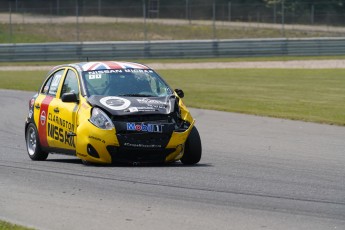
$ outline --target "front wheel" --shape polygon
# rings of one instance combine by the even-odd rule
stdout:
[[[33,160],[39,161],[40,160],[46,160],[48,156],[48,153],[42,150],[39,141],[39,139],[37,130],[34,124],[30,123],[27,128],[25,137],[26,139],[26,144],[27,150],[29,157]]]
[[[190,134],[185,144],[185,149],[183,157],[181,159],[182,164],[191,165],[198,163],[200,161],[202,153],[202,148],[200,136],[198,131],[196,127],[194,126],[192,129]]]

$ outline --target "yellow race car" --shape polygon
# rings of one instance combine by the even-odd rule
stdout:
[[[38,93],[33,96],[29,103],[29,111],[25,125],[25,136],[28,155],[33,160],[46,160],[49,153],[59,153],[78,156],[85,163],[101,163],[108,164],[118,162],[134,164],[174,162],[180,160],[183,164],[197,164],[201,160],[202,150],[200,136],[194,124],[195,121],[182,101],[184,94],[180,89],[172,90],[164,80],[153,70],[147,66],[138,63],[106,61],[102,62],[86,62],[62,65],[52,68]]]

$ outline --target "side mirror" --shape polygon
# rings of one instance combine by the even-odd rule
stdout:
[[[184,93],[182,89],[175,89],[176,94],[181,98],[185,97],[184,96]]]
[[[79,101],[76,94],[74,93],[64,93],[61,97],[62,102],[73,103],[77,103]]]

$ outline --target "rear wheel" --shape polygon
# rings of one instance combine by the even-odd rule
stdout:
[[[27,128],[25,138],[26,136],[26,144],[27,150],[29,157],[33,160],[38,160],[36,161],[42,160],[46,160],[48,156],[48,153],[42,150],[39,141],[39,139],[37,130],[34,124],[30,123]]]
[[[198,163],[200,161],[202,153],[202,148],[200,136],[198,131],[196,127],[194,126],[192,129],[190,134],[185,144],[185,149],[183,157],[181,159],[182,164],[191,165]]]

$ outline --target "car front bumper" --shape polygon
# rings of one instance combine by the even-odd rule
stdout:
[[[77,139],[76,156],[88,162],[107,164],[118,162],[134,164],[145,163],[165,163],[179,160],[183,156],[184,150],[184,145],[194,124],[194,119],[188,128],[185,130],[172,131],[168,136],[166,133],[156,134],[151,134],[135,133],[127,134],[117,133],[115,128],[111,130],[106,130],[100,129],[89,122],[85,122],[78,126],[77,133]]]

